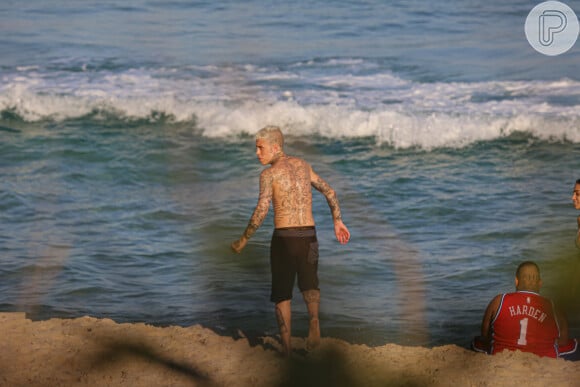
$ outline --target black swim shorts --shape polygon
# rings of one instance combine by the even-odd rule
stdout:
[[[310,227],[288,228],[275,229],[272,237],[270,251],[270,258],[272,279],[271,292],[271,301],[275,303],[292,299],[292,293],[296,277],[298,277],[298,286],[301,292],[308,290],[318,289],[319,282],[317,274],[319,253],[318,252],[318,244],[315,227]]]

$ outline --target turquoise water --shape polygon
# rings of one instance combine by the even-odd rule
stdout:
[[[548,58],[534,52],[523,37],[523,21],[529,10],[527,3],[480,5],[467,2],[341,3],[235,3],[134,1],[121,6],[112,2],[79,4],[31,2],[0,6],[0,48],[5,53],[0,60],[0,311],[25,311],[33,318],[93,316],[158,324],[203,324],[226,334],[272,335],[278,332],[269,299],[268,250],[272,227],[271,213],[241,256],[230,253],[229,245],[243,230],[256,203],[260,168],[254,154],[253,132],[267,124],[280,124],[287,135],[287,152],[307,159],[337,190],[352,239],[346,247],[334,241],[330,214],[323,196],[315,195],[314,207],[321,246],[322,334],[373,346],[391,342],[415,345],[466,344],[478,331],[484,308],[495,294],[511,290],[514,267],[523,259],[535,259],[543,270],[546,294],[559,296],[568,307],[573,331],[577,331],[579,317],[573,308],[578,254],[574,244],[577,217],[570,200],[580,153],[578,47],[560,57]],[[296,291],[293,328],[296,335],[306,334],[306,311]]]

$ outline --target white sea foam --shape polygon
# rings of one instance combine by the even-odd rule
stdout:
[[[279,124],[289,133],[300,135],[317,134],[334,138],[372,136],[379,142],[403,148],[414,146],[428,148],[465,146],[474,142],[491,140],[520,131],[544,139],[580,142],[580,82],[565,79],[555,82],[498,81],[470,83],[448,82],[421,83],[405,79],[387,71],[369,71],[369,63],[359,60],[335,61],[325,63],[293,65],[283,69],[252,66],[228,67],[207,66],[182,69],[129,69],[124,71],[44,72],[36,66],[18,68],[15,72],[2,75],[0,89],[0,111],[11,111],[27,121],[56,120],[111,116],[127,120],[153,120],[162,115],[175,122],[192,122],[208,137],[234,136],[243,133],[253,133],[266,124]],[[327,71],[329,66],[339,66],[337,71]]]

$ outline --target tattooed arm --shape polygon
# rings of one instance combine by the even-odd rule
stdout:
[[[271,200],[272,200],[272,178],[270,169],[265,169],[260,176],[260,192],[257,205],[243,234],[240,238],[232,243],[231,247],[236,253],[240,253],[247,243],[250,238],[256,231],[260,227],[268,212]]]
[[[341,211],[335,191],[330,185],[314,172],[311,167],[311,184],[313,187],[324,195],[330,208],[334,223],[335,234],[338,241],[342,244],[346,244],[350,238],[350,233],[348,229],[342,221]]]

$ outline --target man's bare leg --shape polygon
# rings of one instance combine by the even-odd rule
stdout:
[[[275,307],[276,316],[279,328],[285,356],[289,356],[291,353],[291,301],[289,300],[278,302]]]
[[[306,346],[308,350],[313,349],[319,345],[320,341],[320,334],[319,317],[320,291],[315,289],[313,290],[307,290],[302,293],[305,302],[307,306],[309,317],[309,334],[307,340]]]

